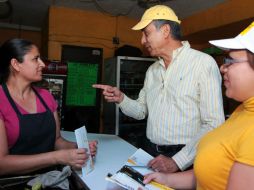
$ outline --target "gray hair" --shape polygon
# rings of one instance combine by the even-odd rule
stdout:
[[[174,38],[172,39],[178,40],[182,40],[181,28],[179,23],[173,21],[167,20],[162,20],[158,19],[160,20],[153,20],[153,22],[157,30],[160,29],[163,25],[167,24],[170,26],[171,32],[171,36]]]

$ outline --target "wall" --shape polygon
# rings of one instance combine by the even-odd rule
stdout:
[[[123,17],[112,17],[98,13],[73,9],[52,7],[50,8],[49,25],[49,32],[45,35],[46,43],[42,41],[42,31],[37,31],[27,30],[21,27],[11,28],[2,27],[0,23],[0,44],[10,38],[17,37],[29,39],[35,43],[42,51],[43,56],[47,56],[51,59],[55,59],[59,60],[61,57],[61,45],[65,44],[85,46],[94,46],[103,48],[104,52],[104,57],[111,57],[117,45],[112,44],[112,37],[117,35],[120,39],[119,47],[126,43],[140,47],[140,32],[131,30],[131,27],[136,24],[136,20]],[[204,11],[198,13],[182,20],[182,25],[184,38],[190,41],[193,47],[199,49],[209,46],[208,40],[229,37],[236,35],[252,21],[254,20],[254,16],[252,8],[254,5],[254,0],[229,0],[223,3]],[[50,49],[46,49],[48,45]],[[49,34],[49,41],[47,38]]]
[[[208,43],[208,40],[216,39],[233,37],[239,33],[251,23],[254,19],[253,7],[254,7],[254,0],[229,0],[224,3],[219,4],[216,6],[206,10],[193,15],[187,18],[182,21],[182,25],[184,37],[190,41],[193,47],[200,49],[210,46]]]
[[[111,17],[107,15],[95,12],[57,7],[51,7],[49,13],[49,22],[48,24],[49,30],[45,36],[44,34],[47,43],[42,42],[42,31],[37,31],[27,30],[23,28],[8,28],[0,26],[0,43],[1,43],[10,38],[17,37],[29,39],[35,43],[41,50],[42,55],[57,60],[61,59],[61,45],[64,44],[97,47],[103,48],[104,52],[104,58],[111,57],[113,56],[115,48],[122,46],[124,44],[130,44],[142,48],[140,45],[140,41],[141,33],[138,31],[132,31],[131,27],[137,23],[137,20],[126,18],[128,17]],[[254,20],[253,10],[250,8],[254,6],[254,0],[243,0],[240,2],[237,0],[231,0],[204,11],[198,13],[182,20],[182,26],[184,37],[185,39],[189,40],[192,46],[197,49],[201,49],[210,46],[207,40],[231,37],[236,35],[252,21]],[[117,46],[112,43],[112,37],[117,35],[120,39],[120,44]]]
[[[103,53],[104,59],[110,57],[114,56],[114,50],[122,45],[127,44],[135,46],[140,47],[141,32],[137,31],[132,31],[131,27],[135,25],[138,22],[136,20],[121,16],[117,17],[112,17],[101,13],[89,11],[83,11],[76,9],[72,9],[60,7],[56,7],[52,6],[49,11],[49,32],[48,51],[48,55],[49,59],[60,60],[61,58],[61,45],[71,45],[92,47],[103,48]],[[117,46],[112,43],[112,37],[117,36],[120,40],[120,44]]]
[[[41,48],[41,32],[39,31],[34,31],[18,29],[6,28],[1,28],[1,25],[0,27],[0,44],[11,38],[23,38],[32,41],[40,50]]]

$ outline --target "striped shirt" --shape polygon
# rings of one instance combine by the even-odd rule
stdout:
[[[172,157],[180,169],[184,170],[192,164],[196,153],[196,146],[199,140],[204,134],[218,126],[224,122],[224,117],[222,96],[221,89],[221,76],[217,65],[214,59],[210,56],[197,50],[191,49],[188,41],[182,42],[183,46],[177,49],[173,53],[173,57],[171,62],[166,70],[163,60],[160,59],[150,66],[146,73],[144,85],[140,92],[138,100],[133,100],[124,95],[124,100],[118,105],[123,113],[136,119],[143,119],[148,115],[146,133],[149,140],[154,143],[160,145],[187,144],[184,148]]]

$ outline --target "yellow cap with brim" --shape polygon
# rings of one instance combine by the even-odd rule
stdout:
[[[254,22],[252,22],[248,27],[237,36],[234,38],[224,39],[218,40],[214,40],[208,42],[222,49],[228,50],[233,49],[247,49],[253,53],[254,53]]]
[[[174,21],[180,24],[181,21],[180,21],[173,10],[167,6],[163,5],[156,5],[146,10],[141,19],[140,22],[135,25],[132,29],[135,30],[141,30],[151,23],[154,20],[159,20],[159,19],[163,20],[167,20]]]

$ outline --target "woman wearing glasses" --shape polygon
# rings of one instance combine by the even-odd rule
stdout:
[[[254,188],[254,150],[253,146],[254,142],[254,22],[235,38],[220,40],[210,41],[210,43],[220,48],[229,50],[229,59],[226,59],[226,63],[220,69],[224,78],[224,84],[226,88],[226,96],[234,99],[242,103],[234,112],[227,121],[218,128],[213,130],[202,138],[198,146],[193,170],[171,174],[161,173],[156,172],[145,176],[144,184],[153,180],[176,189],[196,189],[201,190],[205,189],[228,190],[248,190]]]

